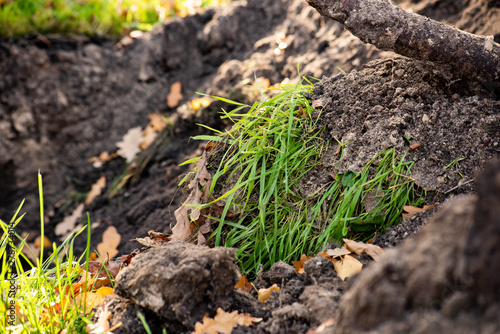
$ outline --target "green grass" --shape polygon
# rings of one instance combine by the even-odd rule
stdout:
[[[237,257],[244,271],[257,271],[262,264],[266,270],[277,260],[288,261],[299,258],[301,254],[315,254],[330,243],[339,244],[343,238],[366,239],[389,226],[400,222],[403,205],[419,205],[422,201],[409,175],[413,162],[405,162],[404,157],[398,157],[392,148],[378,154],[358,173],[350,172],[332,177],[331,182],[306,199],[301,194],[300,179],[313,168],[321,168],[321,160],[330,143],[324,141],[320,135],[323,130],[316,125],[322,113],[313,109],[303,93],[312,91],[312,84],[308,81],[294,86],[282,86],[283,92],[271,98],[262,93],[262,100],[250,106],[225,99],[217,98],[236,106],[234,110],[225,113],[222,117],[231,119],[235,124],[231,129],[216,136],[199,136],[194,139],[217,141],[223,144],[223,148],[210,153],[209,161],[214,167],[210,193],[219,197],[201,207],[206,208],[218,201],[225,204],[221,216],[211,218],[219,222],[212,236],[214,246],[238,247]],[[369,212],[365,211],[363,204],[367,196],[376,199],[377,205]]]
[[[150,30],[155,23],[162,22],[169,17],[187,15],[197,10],[185,0],[166,1],[162,0],[0,0],[0,36],[10,36],[30,34],[65,33],[70,33],[92,35],[109,35],[120,36],[132,29]],[[202,0],[199,8],[204,8],[225,2],[225,0]]]
[[[52,254],[44,257],[43,245],[37,263],[33,263],[21,252],[27,241],[15,233],[14,229],[22,219],[24,215],[18,216],[23,206],[23,200],[8,225],[0,219],[0,226],[4,232],[0,242],[0,257],[2,261],[2,269],[0,273],[0,285],[3,292],[0,296],[0,323],[3,328],[7,328],[14,333],[59,333],[63,330],[67,330],[67,333],[85,333],[85,326],[90,322],[89,317],[93,314],[82,315],[85,311],[85,305],[70,302],[75,296],[71,286],[80,275],[80,269],[88,269],[88,265],[81,267],[79,263],[84,259],[88,263],[90,244],[90,227],[87,228],[87,251],[78,260],[73,253],[73,241],[85,228],[70,236],[58,247],[53,243]],[[14,302],[19,312],[16,316],[16,325],[8,327],[7,309]],[[41,176],[39,175],[41,231],[43,241],[43,195],[41,183]],[[25,272],[23,268],[23,262],[28,264],[32,269]],[[7,293],[11,287],[16,288],[14,296]],[[70,294],[60,294],[55,291],[71,291]],[[62,262],[63,253],[67,261]],[[17,241],[22,242],[16,246]]]

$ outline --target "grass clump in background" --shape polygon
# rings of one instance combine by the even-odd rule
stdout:
[[[398,157],[392,147],[378,154],[358,173],[348,172],[342,175],[331,175],[331,181],[306,198],[301,192],[301,178],[314,168],[321,170],[321,158],[330,144],[321,137],[322,129],[317,126],[321,113],[313,109],[303,93],[312,91],[313,85],[308,81],[294,86],[281,86],[282,93],[272,98],[263,95],[262,101],[250,106],[220,98],[220,100],[237,105],[236,109],[224,113],[223,118],[229,118],[235,125],[229,130],[216,136],[199,136],[194,139],[217,141],[222,148],[209,153],[208,160],[214,167],[210,192],[212,201],[200,207],[205,208],[217,202],[224,207],[220,217],[210,217],[219,223],[211,236],[214,246],[238,247],[237,256],[244,271],[257,271],[262,264],[266,270],[278,260],[288,261],[299,258],[301,254],[315,254],[330,243],[339,244],[344,236],[354,239],[367,239],[377,232],[399,222],[404,205],[418,205],[423,201],[416,191],[414,183],[408,176],[413,162],[405,162],[403,157]],[[364,205],[369,198],[377,204],[367,212]]]
[[[124,34],[131,29],[150,30],[154,24],[162,22],[167,18],[175,16],[186,16],[194,13],[198,10],[223,3],[229,0],[200,0],[196,1],[190,0],[0,0],[0,36],[10,36],[30,34],[63,33],[70,33],[90,35],[108,35],[119,36]]]
[[[87,252],[77,259],[73,253],[73,241],[85,228],[76,233],[71,235],[58,247],[53,243],[52,254],[44,260],[44,251],[42,242],[39,256],[35,256],[30,248],[26,244],[26,240],[21,238],[17,233],[12,233],[13,229],[22,219],[24,215],[18,217],[23,201],[8,224],[0,220],[0,226],[3,230],[3,234],[0,240],[0,256],[2,263],[0,274],[0,284],[2,293],[0,297],[0,326],[10,333],[86,333],[85,327],[92,322],[88,319],[93,315],[86,303],[86,291],[82,291],[80,296],[76,299],[75,282],[82,274],[82,270],[89,271],[88,266],[80,266],[80,262],[84,259],[88,265],[90,243],[90,227],[87,228],[88,232]],[[37,260],[34,264],[22,253],[23,248],[28,248]],[[40,215],[43,219],[43,197],[41,185],[41,177],[39,174],[40,200]],[[9,317],[7,311],[15,306],[16,316]],[[25,272],[22,264],[27,264],[32,269]],[[42,241],[44,236],[43,221],[41,225]],[[16,321],[15,325],[11,325],[10,321]],[[16,246],[13,242],[21,242]],[[66,262],[61,260],[66,256]]]

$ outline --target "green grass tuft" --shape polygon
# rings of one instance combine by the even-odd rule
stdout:
[[[279,260],[288,261],[299,258],[301,254],[315,254],[330,243],[339,244],[343,237],[365,239],[393,224],[400,222],[403,205],[419,205],[422,201],[409,174],[413,162],[405,162],[403,157],[398,157],[392,148],[378,154],[359,173],[349,172],[331,177],[331,182],[307,198],[302,195],[300,181],[303,176],[314,168],[321,170],[321,158],[330,144],[321,138],[322,129],[317,126],[321,113],[313,110],[304,93],[312,91],[313,85],[306,79],[306,84],[300,83],[295,86],[282,86],[283,93],[270,98],[262,93],[262,100],[250,106],[221,98],[217,99],[233,104],[236,108],[221,117],[233,120],[234,126],[214,140],[225,144],[224,149],[209,153],[209,160],[215,167],[210,193],[218,197],[202,207],[207,207],[218,201],[225,204],[221,217],[209,217],[219,222],[212,236],[214,246],[238,247],[237,257],[244,271],[256,272],[262,264],[266,269]],[[376,201],[376,206],[367,213],[363,202],[369,198]],[[205,136],[194,139],[206,140]]]
[[[32,263],[21,250],[26,247],[33,253],[24,240],[13,229],[20,223],[24,215],[17,217],[23,205],[23,200],[8,225],[0,219],[0,226],[3,232],[0,242],[0,256],[2,263],[0,274],[0,287],[3,292],[0,296],[0,326],[14,333],[59,333],[64,330],[70,333],[86,333],[85,328],[87,324],[92,322],[88,319],[92,314],[84,317],[85,307],[71,301],[75,297],[72,286],[81,274],[81,268],[79,264],[84,259],[88,263],[90,244],[87,244],[87,252],[77,259],[73,253],[73,247],[74,239],[87,228],[89,238],[90,230],[90,223],[79,231],[71,235],[58,247],[53,243],[52,254],[44,259],[43,246],[40,252],[39,258],[34,256],[36,263]],[[41,182],[41,175],[39,174],[40,213],[43,239],[43,194]],[[10,305],[15,305],[17,316],[9,318],[7,311]],[[32,269],[25,272],[22,263],[27,263]],[[59,294],[55,291],[71,291],[70,295],[63,293]],[[8,322],[12,320],[16,321],[15,326]],[[63,256],[67,260],[62,262]]]

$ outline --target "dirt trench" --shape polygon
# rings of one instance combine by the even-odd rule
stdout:
[[[45,230],[51,240],[58,241],[54,228],[82,201],[94,182],[104,174],[108,181],[105,192],[85,208],[94,224],[91,247],[96,248],[105,229],[113,224],[123,236],[118,250],[125,255],[140,245],[128,240],[146,235],[150,229],[168,233],[174,220],[173,213],[185,197],[176,185],[189,168],[177,166],[183,161],[201,153],[201,144],[188,138],[205,132],[196,122],[221,130],[230,125],[219,119],[218,111],[226,105],[217,102],[195,113],[186,112],[186,102],[196,97],[196,91],[242,100],[255,77],[269,79],[271,83],[297,80],[297,65],[302,75],[322,78],[309,98],[324,101],[323,122],[330,140],[350,141],[345,155],[339,159],[334,150],[324,157],[324,165],[339,165],[339,172],[358,169],[375,153],[391,145],[416,162],[413,178],[433,195],[431,202],[459,194],[476,192],[475,174],[500,153],[500,99],[481,86],[464,84],[451,86],[420,63],[398,58],[365,66],[371,60],[397,56],[362,43],[339,24],[323,18],[302,0],[247,0],[185,18],[173,20],[138,39],[117,41],[79,36],[38,36],[0,41],[0,218],[7,222],[22,199],[27,198],[23,210],[27,213],[17,232],[29,232],[32,239],[39,234],[37,172],[43,173],[46,222]],[[491,35],[500,43],[500,4],[496,1],[429,1],[398,1],[414,11],[473,33]],[[139,156],[144,168],[133,185],[127,185],[112,197],[113,181],[121,181],[129,166],[119,157],[96,169],[87,159],[104,151],[116,152],[116,144],[130,128],[146,125],[152,112],[165,114],[175,120],[174,125],[160,135],[154,144]],[[305,332],[323,321],[311,318],[305,310],[316,301],[298,300],[305,285],[295,282],[285,310],[281,299],[255,314],[267,314],[271,331]],[[411,236],[427,219],[414,218],[378,237],[381,245],[395,245]],[[344,288],[329,270],[310,268],[334,286],[335,296],[324,297],[329,309],[335,309]],[[178,108],[168,108],[166,100],[171,84],[181,81],[183,98]],[[78,254],[87,242],[80,237],[75,245]],[[285,267],[283,277],[290,280],[293,275]],[[418,141],[420,147],[413,151],[408,146]],[[446,168],[453,160],[462,159],[458,165]],[[278,48],[284,40],[286,48]]]

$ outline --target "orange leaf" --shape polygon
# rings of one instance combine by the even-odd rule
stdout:
[[[106,256],[107,253],[110,259],[111,258],[118,254],[117,248],[120,243],[121,239],[121,235],[117,231],[117,229],[113,226],[109,226],[103,234],[102,238],[102,242],[97,245],[97,250],[101,257]]]
[[[113,288],[109,287],[100,287],[96,292],[96,293],[101,295],[104,296],[110,295],[114,294],[114,292]]]
[[[403,216],[403,220],[405,220],[409,218],[415,213],[420,213],[434,208],[440,202],[437,202],[431,205],[424,205],[424,207],[422,208],[420,208],[412,206],[405,206],[404,205],[403,210],[408,213],[403,213],[402,216]]]
[[[167,96],[167,104],[169,108],[172,108],[176,107],[183,98],[183,96],[181,92],[182,90],[182,86],[181,82],[177,81],[172,84],[170,88],[170,92]]]
[[[164,129],[167,124],[165,117],[161,115],[158,113],[153,113],[149,115],[150,121],[149,125],[157,132],[158,132]]]
[[[203,323],[197,322],[195,325],[195,330],[192,334],[230,334],[236,326],[251,326],[255,322],[259,322],[263,319],[253,317],[249,314],[239,314],[237,310],[230,313],[224,311],[218,307],[216,316],[212,319],[205,315],[203,319]]]
[[[92,310],[94,308],[98,306],[102,303],[104,297],[103,295],[92,292],[89,292],[85,293],[79,294],[75,297],[75,301],[81,308],[86,307],[86,311],[85,314],[89,314]]]
[[[247,292],[248,292],[251,290],[252,286],[249,282],[247,278],[244,274],[241,274],[240,280],[235,286],[235,288],[239,288]]]
[[[378,261],[379,256],[385,251],[380,247],[376,245],[363,243],[364,242],[359,242],[347,239],[344,238],[343,240],[347,249],[357,254],[358,255],[365,253],[372,257],[375,261]]]
[[[195,110],[197,110],[201,108],[202,107],[206,107],[210,105],[211,104],[211,100],[205,97],[201,97],[201,98],[194,99],[187,103]]]
[[[102,190],[106,185],[106,178],[103,174],[91,187],[91,189],[89,192],[85,201],[85,205],[89,205],[95,198],[101,194]]]
[[[274,290],[278,290],[279,292],[280,288],[276,285],[278,284],[273,284],[272,286],[266,289],[259,289],[258,292],[258,297],[259,301],[264,303],[265,302],[269,299],[271,295]]]
[[[312,257],[308,257],[304,254],[302,254],[300,260],[298,261],[292,261],[292,262],[295,267],[296,272],[299,274],[304,273],[304,269],[303,267],[304,263],[310,259],[312,259]]]

